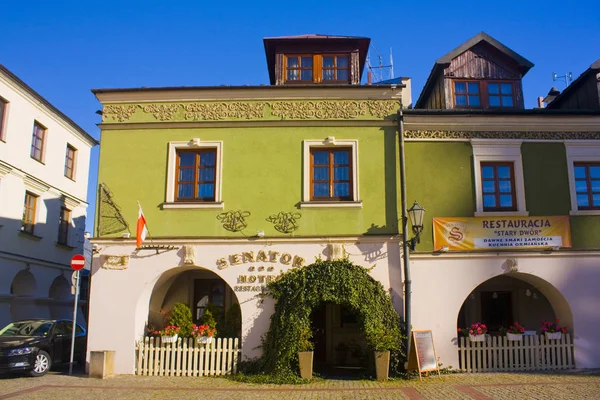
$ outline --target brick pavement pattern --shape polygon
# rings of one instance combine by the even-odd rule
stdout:
[[[53,373],[41,378],[0,377],[0,400],[9,399],[56,400],[135,399],[209,399],[312,400],[345,399],[360,400],[364,399],[453,400],[550,399],[572,399],[583,400],[600,399],[600,372],[574,374],[458,374],[427,377],[421,382],[417,379],[392,381],[383,383],[360,380],[327,380],[319,379],[304,385],[259,385],[239,383],[222,378],[156,377],[119,376],[103,380],[91,379],[84,376],[69,376]]]

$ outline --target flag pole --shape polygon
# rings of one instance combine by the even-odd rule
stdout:
[[[146,219],[144,215],[144,221],[146,229],[148,233],[148,235],[147,235],[152,246],[152,247],[156,247],[155,246],[153,242],[152,237],[150,233],[149,227]],[[142,215],[143,215],[143,211],[140,203],[138,199],[138,206],[140,211],[142,211]],[[138,234],[137,229],[137,225],[136,227],[136,239]]]

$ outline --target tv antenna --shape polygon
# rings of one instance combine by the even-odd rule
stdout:
[[[568,82],[573,80],[572,77],[572,73],[570,72],[563,75],[559,75],[553,71],[552,76],[553,81],[555,81],[558,79],[564,79],[565,86],[567,87],[569,83]]]
[[[389,65],[384,65],[382,56],[374,45],[370,44],[369,52],[367,56],[366,63],[369,71],[372,75],[374,81],[379,82],[389,79],[394,79],[394,69],[393,62],[392,49],[390,46],[390,60]],[[375,52],[377,56],[378,61],[378,65],[375,66],[370,63],[370,57],[373,52]]]

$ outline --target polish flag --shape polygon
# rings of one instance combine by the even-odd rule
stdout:
[[[148,231],[146,221],[142,211],[141,205],[139,205],[139,211],[137,223],[136,236],[136,247],[140,247],[143,242],[146,238]]]

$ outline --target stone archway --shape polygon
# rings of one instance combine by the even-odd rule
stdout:
[[[294,369],[297,361],[297,352],[303,350],[300,343],[305,341],[308,329],[310,337],[310,315],[314,309],[324,302],[334,303],[346,307],[358,316],[358,322],[364,333],[368,347],[372,350],[399,350],[402,342],[401,319],[393,307],[390,297],[381,284],[370,276],[368,269],[353,264],[347,260],[333,261],[319,260],[309,266],[289,271],[268,285],[270,294],[276,299],[275,309],[263,348],[263,365],[268,372],[284,374]]]
[[[538,276],[517,272],[493,277],[479,284],[464,300],[457,316],[457,327],[462,328],[476,322],[484,322],[494,334],[497,330],[499,324],[505,327],[517,321],[529,331],[540,331],[541,321],[559,319],[562,325],[567,326],[569,331],[573,332],[573,314],[569,305],[565,298],[556,287]]]
[[[217,331],[233,335],[232,329],[225,329],[225,324],[230,321],[226,319],[226,314],[234,304],[239,305],[239,300],[229,284],[217,274],[207,269],[189,266],[170,269],[161,274],[153,285],[149,285],[147,294],[139,300],[147,303],[148,309],[143,327],[147,330],[161,330],[169,321],[169,312],[177,302],[185,304],[192,310],[193,322],[198,322],[199,301],[197,291],[204,289],[202,283],[209,282],[213,284],[211,288],[219,291],[220,297],[214,291],[208,296],[214,311],[215,307],[220,313],[217,317]],[[235,336],[227,337],[241,337],[241,326],[236,331]],[[241,324],[241,314],[238,319]]]
[[[15,276],[11,285],[11,294],[14,296],[10,305],[10,315],[12,321],[20,320],[30,318],[37,318],[46,316],[48,313],[47,307],[43,307],[35,303],[35,295],[37,284],[35,277],[29,270],[21,270]]]
[[[60,275],[55,278],[50,287],[49,292],[49,298],[53,299],[49,307],[51,317],[56,319],[63,318],[72,318],[73,309],[70,301],[72,298],[71,289],[71,285],[64,276]]]

